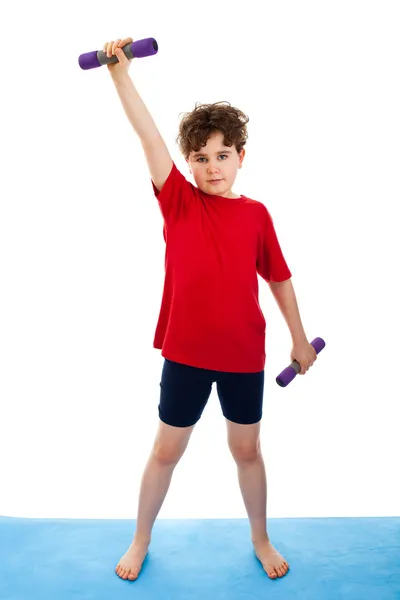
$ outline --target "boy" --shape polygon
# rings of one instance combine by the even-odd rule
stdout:
[[[160,386],[159,429],[142,478],[136,530],[132,544],[114,569],[120,578],[132,580],[137,578],[148,550],[153,525],[167,493],[175,467],[184,453],[195,425],[199,420],[215,381],[228,432],[228,444],[237,465],[239,484],[249,519],[254,550],[268,576],[273,579],[284,576],[290,566],[271,543],[266,530],[266,476],[259,438],[262,412],[265,354],[265,320],[258,303],[257,271],[268,282],[291,331],[293,342],[292,359],[297,358],[303,375],[317,358],[315,350],[308,342],[302,326],[289,270],[280,248],[270,215],[262,203],[234,193],[232,187],[245,154],[247,116],[236,108],[218,103],[198,107],[183,120],[180,126],[179,145],[197,185],[193,186],[177,169],[151,116],[128,75],[130,63],[121,49],[132,37],[105,43],[104,50],[108,56],[116,55],[119,62],[107,65],[126,113],[142,144],[151,175],[152,186],[164,218],[164,236],[166,243],[166,275],[161,308],[153,346],[160,349],[165,359]]]

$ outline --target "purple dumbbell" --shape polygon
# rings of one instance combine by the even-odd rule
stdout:
[[[280,373],[276,379],[277,384],[282,387],[286,387],[296,376],[301,371],[301,367],[299,363],[295,360]],[[318,354],[325,346],[325,342],[322,338],[318,337],[310,342]]]
[[[158,42],[153,38],[147,38],[131,42],[122,47],[123,52],[128,59],[144,57],[153,55],[158,52]],[[106,64],[118,62],[118,57],[114,55],[109,58],[103,50],[98,51],[93,51],[79,55],[79,65],[82,69],[86,70],[99,67]]]

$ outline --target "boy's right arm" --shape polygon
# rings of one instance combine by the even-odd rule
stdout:
[[[150,113],[135,87],[131,78],[128,73],[123,74],[112,78],[126,114],[129,120],[141,141],[148,165],[151,177],[156,187],[160,192],[171,171],[173,164],[172,158],[164,141]]]

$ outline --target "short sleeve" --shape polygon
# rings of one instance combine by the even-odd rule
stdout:
[[[190,202],[193,193],[191,184],[178,169],[173,161],[171,171],[160,192],[155,186],[153,180],[151,180],[154,194],[158,200],[159,206],[165,222],[168,225],[175,221],[186,212],[188,202]]]
[[[280,282],[291,278],[292,274],[288,267],[278,240],[273,221],[269,212],[265,206],[263,206],[263,213],[262,226],[258,245],[257,264],[257,271],[264,280],[268,282]]]

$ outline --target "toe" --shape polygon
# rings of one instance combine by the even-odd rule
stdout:
[[[277,573],[276,573],[275,569],[270,569],[272,570],[267,571],[268,576],[273,579],[277,577]]]
[[[128,578],[131,580],[133,580],[137,579],[137,574],[132,572],[133,571],[129,572]]]

